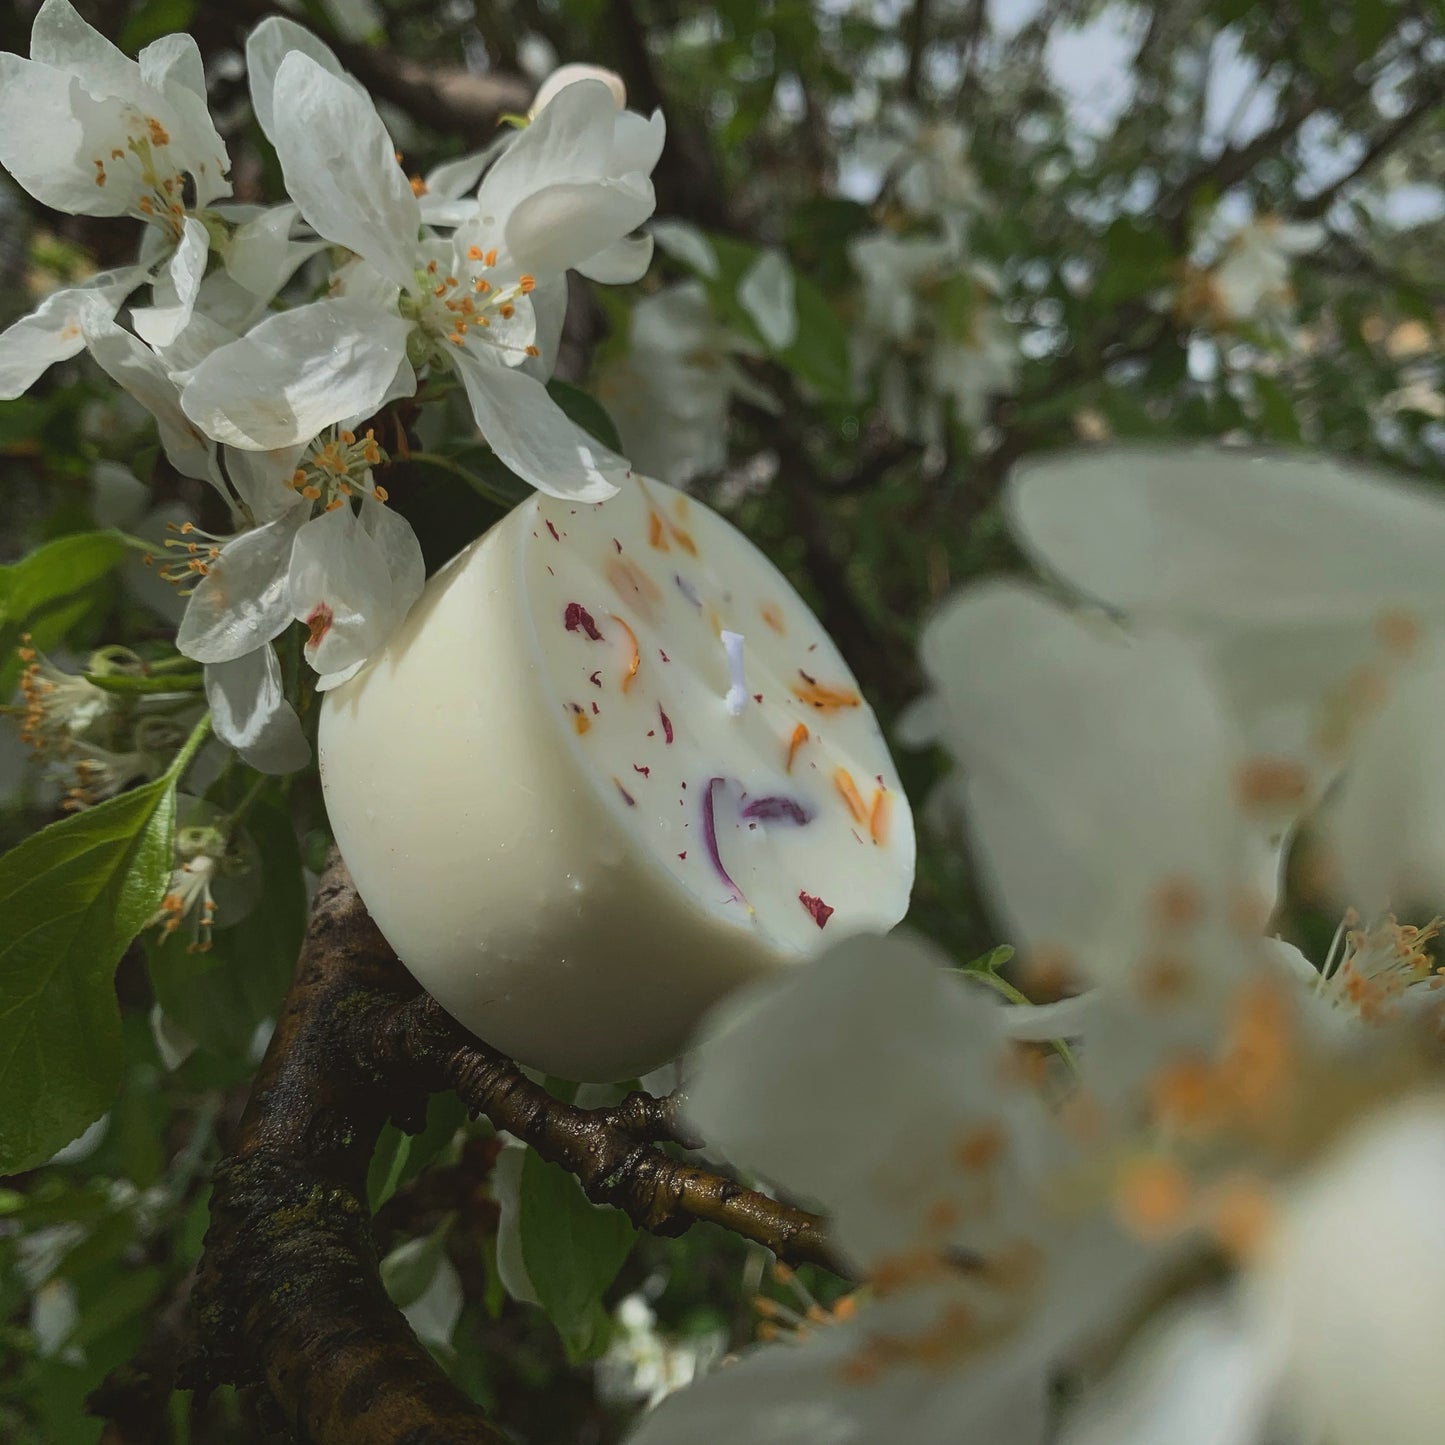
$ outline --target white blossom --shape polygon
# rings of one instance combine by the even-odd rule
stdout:
[[[756,355],[756,347],[716,320],[701,283],[689,281],[672,285],[635,303],[630,314],[628,350],[604,366],[597,381],[598,394],[615,420],[628,455],[641,472],[678,486],[721,468],[726,461],[728,414],[735,395],[772,411],[777,401],[749,378],[734,358]]]
[[[1272,215],[1247,222],[1214,248],[1218,254],[1210,264],[1191,268],[1177,302],[1182,312],[1221,327],[1243,322],[1276,327],[1290,321],[1294,310],[1295,292],[1290,280],[1292,259],[1317,249],[1324,237],[1324,227],[1313,223],[1287,223]]]
[[[1382,1445],[1431,1445],[1445,1411],[1445,1377],[1437,1367],[1441,1320],[1445,1315],[1445,1236],[1439,1227],[1438,1202],[1445,1188],[1445,1108],[1438,1096],[1423,1096],[1366,1119],[1331,1155],[1287,1190],[1269,1238],[1250,1267],[1228,1289],[1192,1299],[1149,1328],[1115,1375],[1086,1400],[1061,1435],[1062,1445],[1314,1445],[1320,1441],[1364,1441]]]
[[[240,340],[213,352],[185,375],[181,405],[207,434],[234,447],[268,450],[294,445],[347,418],[369,415],[391,398],[413,392],[418,371],[452,369],[463,381],[477,424],[498,455],[527,481],[556,494],[596,501],[612,493],[628,466],[577,428],[552,401],[539,377],[560,330],[564,270],[575,267],[602,279],[635,279],[650,258],[651,242],[628,235],[653,209],[650,171],[662,146],[662,122],[617,111],[609,88],[597,80],[569,83],[486,171],[474,202],[449,240],[422,232],[423,208],[368,97],[314,50],[285,49],[271,72],[253,45],[253,90],[259,116],[267,116],[290,192],[304,218],[319,234],[361,258],[342,269],[334,297],[266,318]],[[272,26],[270,60],[295,29]]]
[[[171,341],[191,317],[211,246],[206,209],[229,192],[227,154],[207,110],[203,62],[193,37],[176,33],[151,43],[133,62],[82,19],[67,0],[44,0],[33,24],[30,59],[0,53],[0,160],[22,186],[46,205],[79,215],[129,215],[147,223],[153,241],[143,248],[143,265],[112,274],[96,285],[110,313],[143,281],[153,279],[154,305],[134,311],[134,325],[145,339],[160,346]],[[12,327],[0,345],[0,355],[19,350],[36,373],[68,353],[59,342],[79,340],[73,317],[48,326],[75,302],[52,302],[24,332]]]
[[[875,381],[884,413],[897,434],[930,444],[942,441],[947,413],[972,430],[985,422],[989,400],[1014,390],[1019,363],[1016,337],[995,302],[996,281],[987,270],[967,261],[958,231],[948,227],[941,232],[901,236],[888,231],[873,232],[851,241],[848,253],[861,284],[861,307],[853,338],[853,367],[856,386]]]
[[[994,1005],[947,975],[927,948],[897,937],[851,939],[784,980],[727,1005],[699,1049],[689,1089],[689,1115],[712,1144],[797,1197],[824,1206],[837,1247],[872,1288],[870,1297],[788,1345],[768,1345],[661,1404],[633,1437],[634,1445],[712,1445],[721,1437],[772,1445],[808,1440],[861,1445],[884,1439],[954,1443],[961,1432],[1004,1445],[1045,1439],[1050,1376],[1092,1332],[1111,1320],[1151,1266],[1149,1255],[1102,1217],[1056,1213],[1046,1184],[1065,1157],[1061,1140],[1025,1076],[1009,1067]]]
[[[1445,739],[1436,723],[1445,689],[1445,586],[1438,560],[1445,552],[1445,506],[1434,494],[1380,473],[1319,458],[1180,448],[1088,451],[1024,468],[1010,488],[1008,503],[1015,533],[1041,566],[1076,590],[1151,629],[1167,628],[1201,648],[1254,752],[1289,759],[1307,778],[1312,799],[1341,779],[1325,816],[1338,893],[1369,917],[1388,905],[1439,901],[1445,859]]]

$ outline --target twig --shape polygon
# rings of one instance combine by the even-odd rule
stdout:
[[[378,1134],[388,1118],[409,1129],[422,1127],[427,1094],[453,1087],[466,1104],[576,1174],[591,1199],[623,1209],[638,1227],[673,1235],[704,1219],[766,1245],[787,1261],[838,1266],[817,1218],[702,1167],[673,1159],[649,1140],[687,1140],[678,1100],[626,1099],[610,1110],[584,1110],[562,1103],[534,1084],[509,1060],[472,1037],[417,988],[369,918],[335,852],[317,892],[298,970],[229,1157],[217,1168],[212,1213],[192,1306],[196,1340],[182,1367],[180,1383],[199,1390],[263,1380],[287,1421],[309,1445],[497,1445],[499,1439],[474,1405],[451,1384],[413,1335],[381,1287],[366,1200],[366,1174]]]

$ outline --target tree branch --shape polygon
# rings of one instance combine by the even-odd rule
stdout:
[[[591,1199],[620,1208],[640,1227],[669,1236],[705,1219],[767,1246],[785,1260],[839,1267],[817,1218],[696,1165],[671,1158],[649,1140],[686,1140],[679,1102],[632,1095],[611,1109],[586,1110],[562,1103],[534,1084],[508,1059],[475,1039],[423,993],[399,964],[365,910],[335,851],[319,887],[295,978],[228,1158],[217,1168],[209,1229],[193,1298],[195,1341],[179,1375],[182,1386],[205,1391],[219,1384],[264,1381],[286,1420],[309,1445],[498,1445],[500,1438],[418,1343],[382,1288],[366,1204],[366,1175],[377,1137],[388,1118],[404,1128],[421,1128],[428,1093],[454,1088],[466,1104],[576,1174]]]

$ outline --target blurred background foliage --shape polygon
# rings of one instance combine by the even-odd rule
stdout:
[[[676,473],[763,546],[820,612],[891,729],[919,686],[913,644],[929,606],[967,577],[1016,564],[995,506],[1000,481],[1020,458],[1058,446],[1167,437],[1321,448],[1438,480],[1445,451],[1442,381],[1445,10],[1439,0],[823,0],[303,0],[288,10],[324,36],[377,97],[409,168],[419,172],[493,138],[498,109],[524,110],[533,85],[558,63],[577,59],[618,69],[634,109],[664,108],[670,141],[656,175],[660,229],[653,270],[629,292],[575,285],[556,392],[578,420],[631,449],[682,460]],[[294,961],[311,877],[328,843],[314,775],[270,781],[216,759],[197,790],[221,808],[244,807],[260,903],[220,914],[210,953],[187,953],[181,935],[132,947],[117,977],[125,1024],[125,1087],[108,1117],[46,1167],[0,1186],[0,1438],[18,1445],[91,1445],[101,1433],[83,1403],[116,1366],[168,1346],[206,1226],[207,1173],[234,1122]],[[520,1441],[608,1442],[647,1396],[755,1335],[759,1291],[799,1307],[795,1286],[766,1277],[756,1251],[703,1227],[678,1240],[633,1239],[589,1212],[570,1181],[507,1165],[500,1140],[438,1099],[420,1136],[388,1133],[372,1176],[388,1285],[450,1372]],[[56,541],[110,526],[140,532],[212,503],[164,461],[150,418],[79,358],[0,412],[0,694],[15,690],[21,632],[71,665],[105,643],[155,648],[172,634],[135,557],[55,554],[43,577],[24,560]],[[238,200],[274,200],[280,172],[250,113],[241,55],[246,30],[274,8],[258,0],[92,0],[82,12],[129,52],[177,28],[198,38]],[[461,429],[410,440],[426,457],[390,467],[386,486],[436,566],[525,492]],[[60,285],[131,257],[132,223],[50,213],[0,177],[0,325]],[[966,961],[997,941],[976,903],[964,849],[928,803],[943,770],[934,754],[899,752],[922,826],[913,922]],[[248,1393],[196,1400],[178,1393],[155,1419],[178,1442],[260,1441],[276,1426]],[[0,743],[0,831],[7,846],[56,815],[60,797],[8,730]],[[497,1258],[501,1201],[524,1201],[521,1250],[545,1309],[510,1298]],[[752,267],[775,250],[787,259],[785,322],[747,292]],[[688,327],[640,308],[682,281],[702,298]],[[33,7],[21,0],[0,11],[0,48],[26,54]],[[555,1282],[547,1263],[567,1237],[578,1254]],[[927,266],[905,242],[939,247]]]

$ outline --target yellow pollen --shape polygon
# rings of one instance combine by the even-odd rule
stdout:
[[[373,488],[372,495],[378,502],[384,503],[389,499],[389,494],[384,487],[378,485]]]
[[[152,143],[161,146],[169,144],[170,138],[167,132],[160,122],[153,117],[146,117],[147,126]]]
[[[1309,772],[1302,764],[1289,759],[1258,757],[1247,761],[1236,771],[1235,782],[1237,800],[1246,813],[1298,804],[1307,795],[1309,784]]]
[[[478,277],[473,280],[473,288],[476,293],[483,294],[491,290],[490,284],[485,278]]]
[[[149,196],[141,196],[137,203],[139,210],[148,215],[154,212],[154,205]]]
[[[438,269],[438,263],[434,260],[430,260],[425,267],[426,274],[431,275],[435,275]]]
[[[474,261],[481,261],[483,256],[481,248],[475,245],[468,246],[467,255],[468,259]]]
[[[1382,613],[1376,620],[1375,627],[1377,638],[1388,651],[1406,655],[1415,648],[1421,633],[1420,623],[1414,616],[1404,610],[1393,610]]]
[[[493,267],[496,263],[498,251],[494,248],[488,250],[483,257],[483,264],[488,267]]]
[[[796,754],[800,746],[808,740],[810,735],[806,726],[800,723],[795,726],[789,741],[787,752],[785,771],[791,773]]]
[[[120,147],[116,147],[111,150],[111,159],[124,159],[124,152]],[[99,165],[101,164],[98,160],[95,164]]]
[[[308,500],[314,501],[320,498],[320,489],[313,485],[308,485],[303,487],[301,492],[302,496]]]
[[[534,358],[540,355],[539,348],[534,345],[527,345],[524,349],[526,355]]]
[[[518,285],[519,290],[524,294],[529,294],[535,287],[535,278],[529,274],[524,274],[519,278]]]
[[[432,293],[435,297],[439,298],[445,295],[447,288],[444,282],[434,287]]]
[[[1170,929],[1184,929],[1199,924],[1204,911],[1204,900],[1201,892],[1195,884],[1186,878],[1176,877],[1164,880],[1155,891],[1152,901],[1156,920],[1160,926]]]
[[[1183,1225],[1191,1200],[1191,1186],[1188,1176],[1177,1163],[1161,1157],[1135,1159],[1125,1167],[1116,1186],[1114,1203],[1121,1221],[1131,1232],[1144,1239],[1157,1239],[1174,1232]]]
[[[510,319],[515,313],[515,309],[510,303],[502,304],[498,309],[500,315],[505,319]]]
[[[419,175],[414,175],[409,180],[409,184],[412,191],[415,196],[420,197],[427,193],[427,188],[425,183]]]
[[[354,445],[355,441],[355,435],[351,431],[343,429],[339,433],[339,439],[342,444],[348,446]]]

